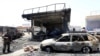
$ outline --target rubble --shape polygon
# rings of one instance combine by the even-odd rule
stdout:
[[[36,46],[30,46],[32,45],[24,47],[24,52],[31,52],[36,51],[40,48]]]

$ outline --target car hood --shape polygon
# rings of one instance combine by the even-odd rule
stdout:
[[[45,45],[49,45],[54,43],[57,42],[53,39],[48,39],[44,40],[40,43],[45,46]]]

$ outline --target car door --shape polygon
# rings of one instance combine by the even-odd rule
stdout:
[[[57,41],[56,40],[55,46],[56,50],[67,51],[71,49],[71,45],[72,43],[70,41],[70,36],[64,36],[64,37],[60,39]]]
[[[81,50],[82,46],[83,48],[84,42],[84,38],[83,40],[82,35],[73,35],[72,38],[72,48],[74,51],[78,51]]]

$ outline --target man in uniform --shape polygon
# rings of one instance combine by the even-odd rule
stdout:
[[[12,39],[12,35],[10,31],[8,29],[6,34],[4,34],[3,39],[3,52],[5,55],[6,51],[5,53],[6,49],[8,53],[12,52],[10,50],[10,46]]]

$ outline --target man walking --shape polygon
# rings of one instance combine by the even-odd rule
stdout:
[[[12,36],[11,31],[7,30],[6,34],[4,34],[3,39],[3,50],[2,50],[5,55],[6,51],[5,53],[6,49],[8,53],[12,52],[10,50],[10,45],[12,40]]]

